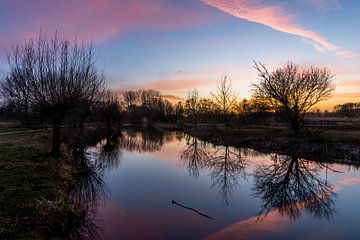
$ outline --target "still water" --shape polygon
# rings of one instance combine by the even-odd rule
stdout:
[[[87,149],[87,153],[91,158],[101,179],[101,192],[97,197],[97,204],[92,216],[100,236],[105,239],[360,239],[359,218],[360,220],[360,179],[358,167],[350,165],[314,162],[292,156],[286,156],[274,154],[264,154],[251,149],[239,149],[227,146],[215,146],[180,132],[165,132],[125,130],[119,139],[103,140],[94,147]]]

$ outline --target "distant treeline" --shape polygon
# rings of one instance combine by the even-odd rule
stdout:
[[[290,62],[270,72],[261,62],[254,62],[253,68],[258,72],[257,82],[251,85],[252,99],[243,101],[233,88],[227,75],[223,76],[217,84],[216,92],[211,92],[211,97],[207,98],[200,97],[197,90],[190,91],[184,100],[174,104],[164,98],[159,91],[150,89],[127,91],[120,95],[110,91],[104,73],[98,70],[94,54],[94,47],[90,44],[79,44],[60,37],[56,34],[51,38],[40,35],[38,39],[31,39],[22,44],[15,45],[9,52],[8,61],[10,70],[0,82],[0,118],[17,120],[24,124],[31,125],[51,124],[53,131],[53,140],[52,153],[55,157],[60,155],[61,127],[65,125],[69,128],[68,133],[76,137],[83,136],[85,122],[104,122],[109,135],[112,127],[126,122],[130,123],[152,121],[177,122],[186,121],[191,122],[196,130],[198,122],[210,122],[221,123],[227,131],[231,123],[244,124],[263,123],[272,116],[276,117],[283,122],[287,123],[296,135],[305,125],[305,117],[317,103],[328,99],[335,88],[332,81],[333,76],[329,69],[316,67],[302,68],[295,64]],[[348,114],[358,108],[357,104],[349,106],[337,106],[336,111],[340,114]]]
[[[352,118],[355,118],[360,117],[360,102],[354,103],[356,102],[348,102],[350,103],[339,104],[334,107],[334,112],[336,116]]]
[[[122,107],[123,117],[125,121],[141,121],[145,118],[151,121],[163,121],[167,122],[186,121],[193,121],[193,117],[199,122],[215,122],[221,120],[222,112],[221,105],[215,100],[211,98],[199,97],[196,90],[190,92],[184,100],[173,103],[162,96],[161,92],[151,89],[142,89],[138,90],[132,90],[124,92],[119,98]],[[229,119],[233,120],[240,115],[243,117],[253,117],[251,121],[256,120],[260,121],[272,115],[275,111],[270,105],[265,102],[262,102],[256,99],[247,100],[246,98],[241,101],[236,101],[227,109],[226,109]]]

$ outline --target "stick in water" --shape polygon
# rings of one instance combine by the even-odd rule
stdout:
[[[214,219],[213,218],[205,214],[200,212],[197,210],[183,205],[176,202],[177,201],[172,200],[172,203],[186,209],[193,211],[202,216],[210,219]]]

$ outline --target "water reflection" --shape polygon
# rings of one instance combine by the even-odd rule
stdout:
[[[80,222],[73,222],[72,230],[69,235],[69,239],[78,240],[103,239],[103,235],[100,222],[96,214],[98,204],[105,201],[107,196],[107,188],[103,180],[103,169],[98,167],[91,159],[89,155],[85,150],[85,147],[78,143],[73,145],[71,152],[72,158],[72,163],[76,171],[70,191],[69,198],[69,204],[73,205],[77,209],[81,209],[83,217]]]
[[[199,175],[199,169],[205,168],[210,154],[205,142],[199,141],[198,138],[188,135],[186,135],[186,147],[181,153],[180,157],[180,161],[188,170],[189,175],[191,176],[198,177]]]
[[[122,156],[122,134],[119,135],[121,136],[115,135],[111,136],[113,137],[108,137],[104,142],[104,140],[100,142],[99,151],[99,155],[97,159],[96,160],[97,163],[99,168],[108,169],[108,170],[117,168],[119,167]]]
[[[235,149],[228,146],[224,146],[216,147],[205,142],[199,140],[195,137],[186,135],[186,147],[180,154],[180,161],[188,170],[190,176],[199,177],[199,170],[202,169],[210,171],[210,175],[212,180],[212,186],[217,188],[224,204],[227,205],[232,201],[232,193],[239,185],[239,180],[246,177],[245,170],[246,162],[242,157],[242,153],[241,149]]]
[[[299,218],[303,209],[311,214],[316,218],[323,219],[321,218],[330,219],[333,215],[334,209],[334,204],[335,188],[319,177],[320,164],[312,163],[306,160],[293,156],[281,156],[275,155],[273,164],[260,166],[255,170],[254,177],[254,196],[261,198],[263,202],[260,214],[266,214],[276,208],[280,214],[290,217],[290,219],[295,220]]]
[[[245,168],[246,164],[241,154],[241,149],[234,150],[228,146],[224,146],[217,149],[208,160],[207,165],[211,172],[211,178],[213,182],[212,186],[219,188],[219,194],[222,196],[224,205],[228,205],[232,199],[232,193],[239,185],[239,178],[245,178]]]
[[[94,214],[95,208],[89,204],[85,211],[88,218],[83,222],[84,229],[73,235],[77,237],[94,235],[86,239],[97,239],[102,233],[96,216],[105,216],[103,227],[114,236],[105,239],[113,239],[130,238],[140,232],[154,239],[164,233],[166,239],[177,235],[180,239],[201,238],[226,226],[230,226],[233,231],[248,231],[250,227],[258,232],[268,228],[272,234],[275,227],[282,233],[287,231],[283,225],[292,226],[294,220],[301,222],[301,214],[305,212],[317,219],[330,219],[334,218],[335,194],[340,181],[333,176],[327,182],[327,169],[323,164],[302,159],[295,156],[282,156],[275,154],[266,154],[250,149],[235,148],[228,146],[215,146],[192,136],[177,132],[160,132],[153,129],[142,130],[128,129],[115,136],[98,141],[96,146],[88,149],[77,148],[79,166],[81,170],[74,186],[72,198],[79,203],[83,199],[97,199],[96,206],[102,198],[106,205],[100,214]],[[195,215],[168,205],[170,199],[179,200],[173,204],[203,212],[214,218],[213,223],[209,224]],[[115,186],[110,194],[111,200],[107,200],[108,193],[103,183],[105,173],[110,186]],[[184,231],[182,224],[166,224],[178,221],[192,222]],[[230,204],[239,200],[244,200],[248,204]],[[352,182],[360,182],[360,179],[351,179]],[[261,202],[253,201],[253,197],[258,198]],[[188,171],[186,175],[179,165]],[[235,221],[239,222],[238,226],[233,226]],[[225,229],[222,233],[228,232],[230,228]],[[120,167],[123,171],[115,171]],[[219,202],[219,195],[223,203]]]
[[[129,129],[123,132],[115,133],[100,141],[96,146],[91,153],[94,161],[95,161],[98,168],[109,170],[119,168],[121,160],[123,151],[131,152],[146,153],[150,153],[160,151],[166,141],[174,135],[172,134],[165,134],[159,131],[152,129],[147,129],[140,131],[132,129]]]
[[[126,150],[130,152],[137,152],[141,153],[152,152],[160,151],[164,144],[164,139],[165,137],[164,132],[149,128],[142,131],[138,131],[130,129],[122,136],[121,141],[121,148]]]

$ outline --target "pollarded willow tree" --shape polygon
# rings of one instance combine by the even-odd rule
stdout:
[[[330,97],[335,88],[332,81],[333,77],[329,69],[325,68],[311,67],[306,69],[302,69],[296,64],[289,62],[283,67],[279,68],[272,72],[269,72],[265,65],[259,62],[254,62],[254,68],[258,71],[259,77],[259,82],[255,84],[252,84],[253,97],[270,103],[273,107],[281,112],[285,121],[289,123],[296,134],[300,131],[304,124],[304,117],[306,112],[318,103],[327,99]]]
[[[101,100],[106,88],[105,80],[102,74],[97,70],[94,54],[94,50],[92,45],[72,43],[69,40],[61,38],[56,34],[50,38],[40,35],[36,40],[30,39],[23,44],[15,45],[8,54],[9,72],[1,84],[1,93],[7,102],[14,103],[18,111],[26,111],[36,113],[50,120],[52,124],[53,135],[51,152],[53,156],[60,156],[60,128],[66,116],[75,109],[90,109]]]

